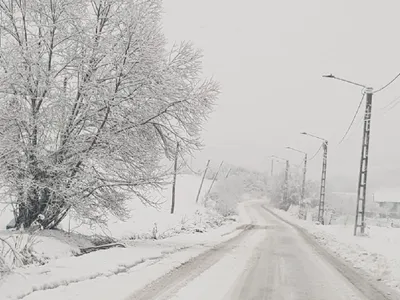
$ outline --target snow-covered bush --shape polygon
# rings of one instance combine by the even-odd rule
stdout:
[[[279,208],[284,210],[288,210],[290,206],[295,205],[299,205],[301,198],[301,192],[303,179],[302,178],[302,174],[298,172],[291,172],[288,177],[287,187],[287,191],[286,193],[285,180],[285,174],[281,173],[273,177],[270,184],[271,187],[270,192],[270,199],[272,204]],[[307,180],[305,187],[305,193],[304,198],[308,201],[310,206],[314,207],[318,205],[319,193],[319,186],[318,182],[311,180]]]
[[[250,195],[255,198],[261,198],[267,196],[268,179],[268,175],[265,173],[250,170],[242,167],[236,166],[230,164],[224,163],[219,171],[217,180],[220,181],[226,180],[226,178],[235,177],[240,177],[243,184],[243,188],[244,192]],[[212,166],[206,174],[206,178],[212,180],[218,170],[217,165]]]
[[[266,199],[268,191],[267,192],[268,184],[266,174],[249,170],[242,167],[232,166],[234,165],[224,164],[220,170],[218,178],[211,193],[206,200],[207,205],[210,206],[210,200],[214,203],[213,206],[218,212],[224,216],[234,215],[236,212],[237,203],[243,200],[245,195],[249,198],[256,199]],[[211,169],[210,174],[214,174],[216,172]]]
[[[19,267],[25,265],[35,263],[42,263],[35,254],[33,250],[34,245],[37,243],[37,237],[33,234],[20,233],[16,233],[6,237],[0,237],[0,273],[5,273],[10,271],[15,267]]]
[[[232,215],[236,213],[236,207],[241,198],[244,193],[244,184],[243,179],[237,176],[232,176],[227,178],[219,180],[216,184],[213,192],[211,198],[215,203],[214,207],[217,212],[226,217]]]

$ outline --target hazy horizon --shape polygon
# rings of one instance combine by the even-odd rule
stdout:
[[[328,179],[340,178],[356,185],[360,161],[363,105],[355,123],[347,138],[342,144],[338,144],[346,130],[361,99],[361,89],[338,81],[322,78],[322,74],[332,74],[379,89],[400,71],[398,64],[392,63],[400,51],[400,44],[395,37],[395,32],[400,22],[396,16],[400,3],[387,0],[384,5],[375,1],[345,1],[323,2],[315,0],[275,2],[261,1],[223,1],[165,0],[164,31],[170,41],[190,40],[204,52],[204,72],[206,76],[212,76],[221,83],[221,94],[215,111],[205,125],[203,136],[205,149],[196,155],[195,164],[201,167],[209,158],[217,164],[221,160],[255,170],[268,171],[270,167],[270,154],[285,157],[300,165],[302,158],[301,154],[285,150],[286,145],[308,152],[311,157],[320,146],[320,141],[300,135],[300,131],[306,131],[325,138],[329,140],[328,164]],[[400,80],[381,93],[374,95],[369,168],[369,182],[371,186],[395,185],[400,177],[400,157],[396,154],[400,148],[399,142],[393,138],[393,128],[400,125],[396,117],[400,107],[390,110],[384,108],[400,95]],[[318,179],[321,171],[321,158],[320,154],[309,165],[309,178]]]

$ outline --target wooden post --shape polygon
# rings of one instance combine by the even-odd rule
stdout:
[[[208,196],[211,191],[215,181],[216,180],[221,168],[223,164],[223,161],[222,161],[216,173],[217,174],[215,174],[209,189],[206,195],[206,200]]]
[[[175,209],[175,203],[176,185],[177,167],[178,163],[179,147],[179,142],[177,142],[175,158],[174,165],[173,185],[172,188],[172,199],[171,210],[171,214],[173,214]]]
[[[199,198],[201,191],[204,181],[205,177],[209,167],[210,161],[211,160],[208,160],[205,170],[203,174],[203,175],[200,186],[198,192],[196,199],[196,203],[198,203]]]

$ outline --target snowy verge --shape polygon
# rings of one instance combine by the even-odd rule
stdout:
[[[353,236],[354,227],[351,225],[318,225],[308,221],[300,220],[294,215],[289,212],[276,209],[270,209],[276,214],[282,218],[304,229],[314,237],[319,244],[323,246],[355,268],[363,271],[376,281],[380,281],[400,292],[400,229],[396,228],[385,228],[374,226],[368,227],[366,236]]]
[[[24,264],[38,263],[43,264],[52,259],[73,256],[80,253],[80,248],[90,247],[101,242],[98,238],[105,238],[110,242],[114,240],[122,240],[127,243],[133,240],[163,239],[175,236],[210,232],[224,225],[235,224],[237,218],[231,217],[226,218],[211,209],[195,202],[201,178],[193,175],[179,175],[177,179],[178,187],[176,194],[176,205],[174,214],[170,214],[170,200],[172,187],[169,185],[159,193],[155,191],[153,196],[161,201],[157,209],[153,207],[147,207],[134,197],[127,203],[130,216],[127,220],[121,220],[109,215],[107,224],[88,224],[68,216],[60,225],[62,230],[53,230],[39,231],[32,235],[23,232],[0,230],[0,238],[8,240],[0,244],[0,272],[15,268],[14,257],[10,250],[14,248],[19,252],[29,253],[29,259],[24,259]],[[13,219],[13,214],[10,206],[3,203],[0,208],[0,224],[4,229],[8,222]],[[199,200],[201,200],[211,182],[206,180]],[[5,259],[5,268],[1,264]],[[29,248],[27,252],[24,248]],[[18,263],[19,267],[23,263]],[[9,254],[4,255],[5,251]]]
[[[0,277],[10,272],[15,268],[34,264],[39,265],[45,264],[51,260],[80,254],[80,249],[95,246],[88,237],[83,236],[76,234],[70,234],[57,230],[47,230],[34,233],[30,233],[15,231],[0,231],[0,256],[2,264],[0,264]]]
[[[53,294],[56,299],[69,299],[78,297],[84,299],[83,295],[90,293],[91,299],[95,288],[101,282],[107,281],[107,287],[115,292],[115,287],[109,284],[113,282],[120,287],[119,293],[125,297],[131,293],[189,260],[216,245],[234,237],[242,231],[242,225],[251,223],[251,218],[245,214],[248,203],[240,203],[238,207],[239,221],[218,228],[205,233],[197,233],[193,234],[185,233],[160,240],[135,240],[128,243],[126,248],[116,248],[92,253],[77,257],[66,257],[50,260],[47,264],[40,266],[33,265],[28,267],[18,269],[13,273],[4,277],[0,282],[0,295],[6,299],[43,299],[43,292],[48,297]],[[149,266],[156,263],[160,266],[153,267],[154,271],[150,273],[143,271]],[[104,291],[95,299],[111,299],[104,296],[108,294]],[[120,282],[127,283],[126,279],[131,282],[123,288]]]

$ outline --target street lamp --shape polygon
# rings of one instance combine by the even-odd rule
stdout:
[[[337,77],[332,74],[328,74],[330,75],[322,75],[322,77],[327,78],[333,79],[345,82],[346,83],[350,84],[364,88],[367,88],[367,86],[351,81],[349,81],[349,80]]]
[[[290,147],[286,147],[286,149],[290,150],[304,154],[304,158],[303,173],[303,179],[301,193],[301,199],[299,204],[302,204],[303,200],[304,202],[305,190],[306,179],[307,165],[307,153],[303,151]]]
[[[357,193],[357,198],[356,213],[354,231],[354,235],[357,235],[357,228],[360,228],[361,233],[363,234],[365,230],[365,210],[366,200],[367,178],[369,149],[370,133],[371,120],[372,102],[373,89],[364,85],[357,83],[344,79],[336,77],[331,74],[329,75],[325,75],[322,77],[329,78],[339,80],[347,83],[361,87],[365,88],[366,98],[366,105],[364,117],[364,124],[362,144],[360,165],[358,186]]]
[[[327,162],[328,141],[325,139],[306,132],[302,132],[301,134],[309,136],[323,141],[322,148],[323,146],[323,156],[322,171],[321,180],[320,193],[320,197],[318,213],[318,220],[323,226],[324,224],[324,210],[325,198],[326,182]]]

